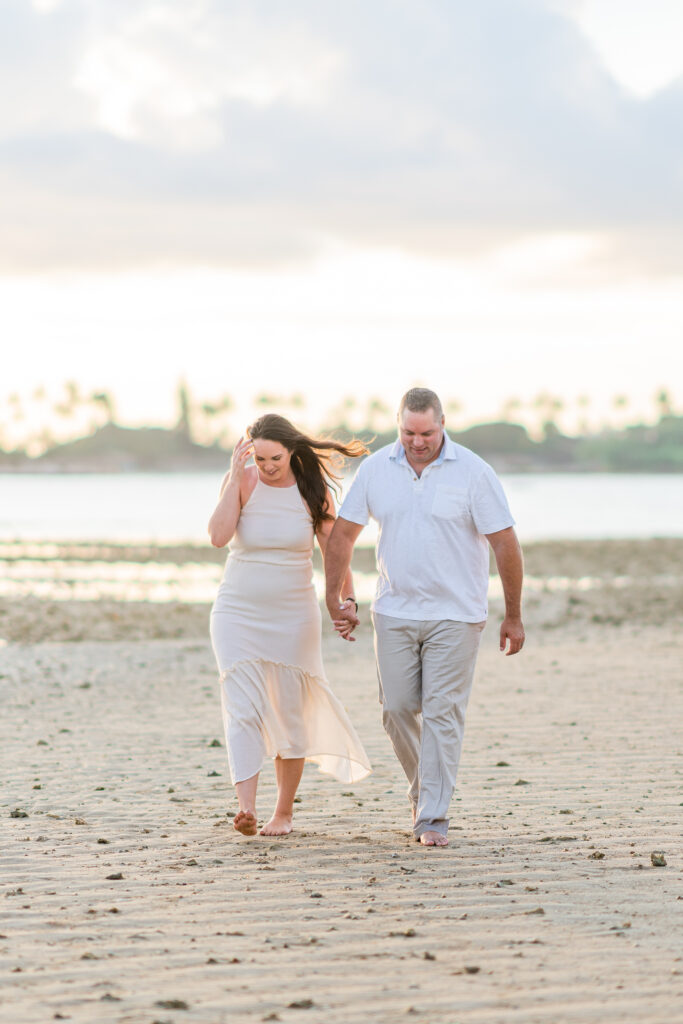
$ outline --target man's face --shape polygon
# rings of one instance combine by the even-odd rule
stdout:
[[[434,460],[439,454],[443,440],[444,417],[437,418],[434,409],[430,408],[423,412],[413,412],[405,408],[399,419],[399,436],[409,461],[417,465],[424,466]]]

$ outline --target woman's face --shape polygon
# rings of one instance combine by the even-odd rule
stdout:
[[[269,483],[278,483],[283,482],[291,476],[290,469],[291,453],[280,443],[275,441],[262,439],[255,439],[253,443],[254,449],[254,460],[260,476]]]

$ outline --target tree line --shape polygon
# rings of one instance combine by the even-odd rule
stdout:
[[[127,428],[116,422],[116,401],[109,391],[82,392],[74,381],[65,382],[56,398],[50,399],[42,387],[26,398],[14,393],[5,400],[5,414],[0,420],[0,455],[4,468],[50,459],[57,465],[84,464],[98,459],[115,468],[152,468],[156,465],[202,467],[225,458],[243,425],[236,401],[227,393],[210,400],[196,398],[184,380],[176,388],[176,416],[171,427]],[[675,414],[670,393],[662,388],[652,397],[655,421],[589,429],[590,397],[581,396],[573,402],[573,413],[580,413],[578,432],[568,435],[559,426],[568,403],[546,391],[525,403],[512,397],[506,401],[493,421],[465,427],[461,402],[447,398],[445,408],[450,435],[505,470],[522,470],[548,466],[560,469],[651,470],[658,471],[683,470],[683,418]],[[396,437],[395,411],[379,396],[362,399],[345,395],[315,429],[344,439],[357,435],[374,449]],[[273,410],[305,424],[308,406],[304,395],[263,392],[252,397],[253,415]],[[628,397],[616,394],[611,406],[623,421],[628,414]],[[23,422],[28,425],[24,440],[9,442]],[[37,410],[45,417],[36,429]]]

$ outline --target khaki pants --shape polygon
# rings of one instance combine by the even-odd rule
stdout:
[[[466,706],[469,698],[480,639],[485,622],[471,623],[448,620],[434,621],[407,620],[373,613],[380,700],[383,706],[383,724],[409,782],[408,794],[415,813],[414,833],[416,838],[429,829],[446,835],[448,828],[448,808],[454,790],[463,737]]]

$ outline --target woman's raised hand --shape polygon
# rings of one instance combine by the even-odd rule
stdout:
[[[237,480],[241,479],[247,462],[253,453],[253,443],[250,438],[246,438],[241,437],[238,441],[233,450],[230,469],[230,478]]]

